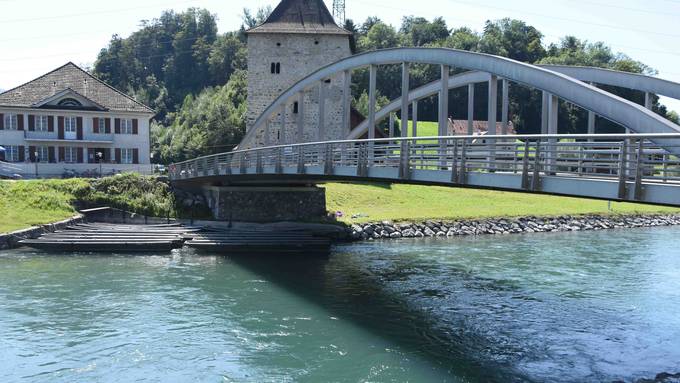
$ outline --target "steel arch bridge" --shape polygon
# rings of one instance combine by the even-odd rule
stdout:
[[[646,76],[594,68],[558,66],[535,66],[496,56],[457,50],[434,48],[402,48],[376,51],[349,57],[320,69],[287,89],[264,111],[247,133],[238,150],[171,165],[170,179],[179,185],[216,184],[291,184],[323,182],[337,180],[375,180],[500,189],[652,203],[680,206],[680,127],[650,110],[652,93],[680,99],[680,84]],[[346,132],[346,140],[334,140],[318,135],[315,142],[302,142],[306,120],[300,117],[294,127],[295,143],[277,142],[259,148],[255,139],[259,131],[269,136],[269,120],[281,118],[281,127],[286,127],[284,111],[308,89],[323,86],[327,79],[343,74],[344,81],[342,125]],[[472,84],[486,82],[489,88],[488,136],[448,136],[448,93],[450,89],[465,86],[472,92]],[[412,105],[413,125],[417,125],[417,101],[434,95],[439,95],[439,135],[435,137],[406,137],[406,129],[402,129],[401,137],[375,138],[375,124],[398,111],[406,117]],[[507,136],[508,88],[510,83],[543,91],[542,135]],[[350,129],[350,87],[352,70],[369,67],[369,109],[367,119],[354,129]],[[588,135],[557,135],[557,108],[559,98],[589,110]],[[379,66],[402,64],[402,96],[376,111],[376,80]],[[441,79],[416,89],[409,87],[409,68],[411,64],[432,64],[441,66]],[[646,106],[641,106],[600,89],[589,83],[619,86],[646,92]],[[593,135],[595,114],[624,126],[632,135]],[[501,130],[497,130],[498,81],[502,83]],[[321,106],[317,132],[325,132],[323,110]],[[451,67],[470,70],[455,76],[449,75]],[[473,97],[469,97],[468,108],[474,108]],[[356,139],[366,134],[367,140]]]

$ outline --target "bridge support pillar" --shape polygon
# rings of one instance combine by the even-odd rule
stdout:
[[[408,123],[409,119],[408,116],[408,112],[409,104],[408,95],[410,87],[409,63],[405,62],[402,65],[402,82],[401,105],[401,114],[400,137],[407,137]]]
[[[216,220],[227,221],[252,222],[263,223],[267,222],[300,221],[316,220],[326,215],[325,189],[314,186],[279,187],[269,186],[242,186],[220,187],[210,186],[203,189],[203,193],[208,201]]]
[[[508,135],[509,117],[509,81],[506,79],[502,79],[502,114],[501,119],[502,117],[501,135]]]
[[[370,65],[369,74],[369,103],[368,108],[368,139],[371,140],[375,139],[375,123],[376,101],[376,92],[377,70],[377,65]],[[369,146],[369,157],[371,161],[374,157],[374,143],[370,141]]]
[[[417,137],[418,114],[418,101],[414,100],[412,104],[412,135],[413,137]]]
[[[467,135],[474,135],[474,102],[475,88],[475,84],[468,84],[468,94],[467,125]]]

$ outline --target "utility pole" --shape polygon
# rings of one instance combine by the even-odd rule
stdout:
[[[333,0],[333,8],[332,6],[333,12],[333,16],[338,24],[342,27],[344,25],[346,17],[345,4],[345,0]]]

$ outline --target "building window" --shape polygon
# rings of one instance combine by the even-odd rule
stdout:
[[[77,127],[77,121],[76,117],[65,117],[64,120],[64,131],[67,133],[76,133]]]
[[[98,133],[102,134],[106,133],[106,119],[104,118],[99,118],[98,121]]]
[[[132,149],[125,148],[121,149],[121,164],[132,164],[133,162],[133,149]]]
[[[133,134],[132,121],[131,119],[121,119],[120,122],[120,133],[123,134]]]
[[[49,154],[48,147],[46,146],[36,146],[35,149],[36,158],[36,162],[48,162],[49,160]]]
[[[76,107],[82,106],[82,105],[78,100],[71,98],[67,98],[60,100],[58,103],[59,106]]]
[[[281,64],[279,63],[271,63],[271,65],[270,69],[272,74],[280,74],[281,68]]]
[[[4,125],[5,129],[10,130],[17,130],[18,128],[18,119],[17,114],[6,114],[4,117]]]
[[[77,161],[77,148],[75,147],[65,147],[64,150],[64,162],[69,163],[76,163]]]
[[[294,101],[293,108],[293,113],[295,114],[299,113],[299,105],[297,101],[295,103]]]
[[[5,160],[8,162],[18,162],[19,160],[19,146],[4,146],[5,148]]]
[[[35,131],[48,131],[48,116],[45,116],[37,115],[33,118],[35,118]]]

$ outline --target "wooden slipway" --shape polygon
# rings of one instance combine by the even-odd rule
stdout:
[[[179,248],[185,245],[200,250],[230,254],[294,254],[325,253],[329,252],[331,241],[327,238],[314,236],[310,233],[303,231],[242,230],[234,229],[209,229],[194,227],[186,227],[179,224],[155,225],[124,225],[91,223],[92,224],[78,224],[65,229],[46,234],[36,239],[22,240],[20,244],[43,250],[65,252],[161,252]]]
[[[27,246],[43,250],[56,251],[68,251],[137,252],[167,251],[182,247],[186,236],[199,230],[198,228],[187,228],[176,224],[162,225],[125,225],[103,224],[78,224],[56,232],[46,234],[36,239],[29,239],[19,242]]]

